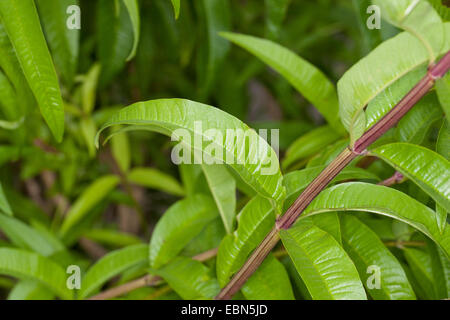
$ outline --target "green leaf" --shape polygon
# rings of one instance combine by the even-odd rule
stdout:
[[[88,271],[81,282],[81,288],[79,292],[79,298],[83,299],[91,295],[105,283],[110,279],[116,276],[126,270],[134,266],[142,263],[148,261],[148,245],[144,244],[137,244],[111,252],[104,256],[93,265]]]
[[[122,173],[125,173],[129,171],[131,158],[130,146],[128,136],[126,132],[122,132],[112,137],[111,142],[111,151],[118,166]]]
[[[95,136],[97,129],[95,122],[94,122],[92,117],[85,117],[81,119],[79,123],[79,127],[90,157],[93,159],[96,153],[95,142]]]
[[[20,116],[19,112],[17,99],[15,90],[12,85],[8,79],[0,69],[0,109],[7,119],[11,120],[16,119]]]
[[[396,136],[399,141],[417,144],[421,144],[433,123],[442,118],[442,112],[439,107],[439,104],[435,95],[431,94],[420,100],[399,122],[396,128]]]
[[[218,214],[212,199],[204,195],[199,194],[184,199],[177,202],[168,209],[157,223],[152,235],[150,242],[150,263],[153,268],[158,268],[167,263],[177,255],[189,241],[199,234],[206,225],[216,218]]]
[[[241,211],[238,216],[238,229],[232,234],[228,234],[222,241],[219,247],[217,257],[217,275],[219,283],[222,287],[226,285],[233,274],[239,270],[252,250],[256,248],[275,224],[275,211],[268,200],[260,196],[256,196],[250,200],[247,204]]]
[[[135,56],[140,37],[140,15],[138,1],[136,0],[123,0],[126,8],[127,8],[131,21],[133,29],[134,39],[133,46],[131,51],[126,60],[128,61],[130,60]]]
[[[21,67],[15,51],[2,22],[0,24],[0,65],[2,70],[13,85],[17,95],[18,105],[16,106],[19,114],[22,114],[29,109],[28,105],[34,106],[35,102],[33,95]]]
[[[2,212],[10,216],[14,215],[13,214],[12,210],[6,197],[3,190],[2,184],[0,182],[0,212]]]
[[[415,279],[421,288],[426,294],[426,298],[431,299],[436,299],[436,293],[435,288],[433,282],[433,275],[430,255],[426,252],[418,249],[412,248],[404,248],[404,254],[405,258],[410,268]]]
[[[367,28],[367,21],[368,15],[367,11],[369,6],[372,4],[370,0],[352,0],[352,5],[355,11],[358,22],[358,28],[360,33],[362,37],[362,51],[363,55],[365,55],[374,49],[381,41],[381,34],[380,30],[373,29],[371,30]]]
[[[101,87],[105,87],[112,79],[115,76],[122,70],[125,65],[126,61],[133,49],[134,38],[132,21],[123,1],[113,0],[99,0],[97,4],[97,34],[98,38],[97,43],[98,45],[97,50],[102,69],[99,82]]]
[[[447,227],[447,219],[448,211],[444,208],[438,204],[436,206],[436,221],[441,234],[445,232],[445,228]]]
[[[444,121],[440,130],[436,144],[436,151],[449,161],[450,161],[450,130],[449,121]]]
[[[8,294],[8,300],[54,300],[54,294],[49,290],[39,283],[39,282],[31,280],[20,280]]]
[[[56,244],[47,240],[37,228],[33,228],[15,218],[0,214],[0,229],[16,246],[36,252],[44,256],[49,256],[60,250],[64,249],[63,244]]]
[[[313,223],[316,226],[330,235],[342,246],[341,224],[339,218],[338,212],[328,212],[328,213],[317,215],[313,215],[310,219]]]
[[[447,121],[450,121],[450,73],[447,73],[445,76],[440,79],[437,80],[435,85],[437,94],[441,105],[446,115]]]
[[[202,299],[212,299],[219,291],[219,287],[217,283],[217,280],[211,277],[209,269],[201,263],[190,258],[178,257],[174,261],[162,268],[154,272],[163,278],[170,286],[174,290],[185,300]]]
[[[265,20],[266,34],[268,38],[273,39],[278,39],[281,29],[281,27],[291,0],[264,0],[265,10]]]
[[[247,300],[294,300],[294,296],[288,274],[282,263],[272,256],[274,255],[269,255],[261,265],[245,283],[242,288],[242,292]]]
[[[134,125],[131,129],[151,130],[170,136],[175,140],[181,140],[182,144],[178,146],[178,152],[183,150],[183,158],[187,157],[186,162],[194,163],[190,156],[192,150],[203,152],[204,162],[211,161],[218,163],[224,162],[238,174],[246,183],[263,196],[274,199],[279,206],[284,196],[284,191],[277,158],[275,152],[265,141],[246,125],[232,116],[216,108],[187,100],[177,99],[161,99],[137,103],[123,109],[114,115],[99,131],[96,138],[97,144],[100,133],[109,126],[120,124]],[[198,142],[203,140],[211,142],[207,145]],[[254,142],[245,144],[245,137]],[[174,150],[172,154],[179,155]],[[182,164],[183,159],[179,159]]]
[[[66,287],[66,280],[67,276],[64,270],[58,265],[49,259],[34,253],[27,252],[22,250],[6,248],[0,248],[0,274],[8,275],[22,279],[31,279],[36,280],[58,296],[63,299],[72,299],[72,292]]]
[[[227,233],[231,233],[234,229],[234,222],[236,206],[236,183],[234,179],[224,166],[219,164],[211,164],[213,165],[202,164],[202,168],[211,192],[224,224]]]
[[[178,19],[180,12],[180,0],[171,0],[173,7],[174,11],[175,19]]]
[[[368,103],[396,81],[427,62],[428,58],[428,54],[426,50],[418,39],[408,33],[404,32],[384,42],[369,54],[354,65],[346,72],[338,82],[339,110],[342,121],[344,125],[350,134],[352,143],[361,136],[366,129],[366,118],[364,109]],[[380,116],[394,107],[394,104],[383,105],[383,112],[379,111],[373,112]],[[445,45],[439,53],[444,53],[450,49],[450,42],[446,38]],[[450,35],[450,23],[445,23],[445,29]],[[405,57],[404,52],[410,53]],[[367,78],[367,74],[372,75]]]
[[[446,257],[443,251],[433,243],[431,241],[427,241],[427,245],[428,251],[430,255],[434,286],[436,290],[436,298],[441,299],[450,298],[450,258]]]
[[[341,216],[343,243],[344,241],[344,248],[355,264],[368,293],[373,299],[380,300],[393,300],[414,299],[416,298],[413,290],[401,265],[390,251],[384,245],[376,233],[357,218],[346,213]],[[376,276],[376,271],[372,275],[373,271],[369,272],[371,266],[375,266],[380,272],[379,288],[376,287],[376,281],[371,281],[370,277]]]
[[[101,69],[100,65],[96,63],[90,69],[84,78],[81,87],[81,91],[82,107],[83,111],[86,115],[90,115],[95,105],[98,80],[100,73]]]
[[[71,86],[74,80],[76,74],[77,68],[79,48],[79,41],[80,29],[69,29],[67,26],[68,13],[67,12],[68,7],[72,5],[79,5],[77,0],[37,0],[37,4],[39,13],[47,41],[52,52],[52,56],[56,67],[60,72],[61,77],[64,79],[65,83]]]
[[[450,229],[446,227],[446,231],[442,235],[439,231],[435,220],[435,212],[421,203],[411,198],[405,194],[397,190],[382,186],[359,182],[351,182],[337,185],[324,190],[316,197],[303,213],[300,218],[301,219],[318,213],[334,211],[357,211],[370,212],[390,217],[399,220],[408,224],[422,232],[433,240],[442,247],[447,254],[450,254]]]
[[[412,144],[400,143],[394,143],[381,146],[371,151],[372,154],[384,160],[415,183],[450,213],[450,162],[440,155],[426,148]]]
[[[10,39],[13,45],[20,63],[29,85],[38,103],[43,116],[58,143],[62,140],[64,129],[64,110],[58,81],[51,57],[46,44],[41,28],[36,8],[32,0],[11,0],[11,1],[0,1],[0,16]]]
[[[343,249],[333,237],[313,224],[304,221],[298,223],[289,229],[280,231],[280,235],[283,243],[313,299],[330,300],[337,300],[346,299],[357,300],[366,299],[366,295],[357,271],[351,260]]]
[[[179,196],[184,196],[185,193],[183,188],[177,180],[171,176],[156,169],[152,168],[141,168],[137,167],[132,169],[127,176],[128,181],[135,184],[145,187],[154,189],[161,190],[168,193]]]
[[[107,246],[123,247],[141,243],[142,241],[140,238],[132,234],[122,232],[114,230],[104,229],[91,229],[84,232],[83,236],[95,242],[102,244],[109,245]]]
[[[299,160],[307,158],[314,155],[320,151],[327,146],[336,141],[340,138],[333,129],[329,126],[323,126],[312,130],[302,136],[293,142],[291,146],[287,149],[285,157],[282,162],[282,167],[287,168],[292,165]]]
[[[321,71],[311,64],[291,51],[271,41],[246,35],[230,33],[220,33],[223,37],[242,47],[257,57],[272,68],[278,72],[292,84],[296,90],[315,106],[333,128],[339,132],[344,132],[339,120],[338,109],[338,102],[335,87],[331,82]]]
[[[203,40],[204,45],[201,49],[198,60],[199,64],[198,69],[198,73],[200,92],[200,97],[204,99],[212,88],[219,69],[223,62],[230,48],[230,43],[219,36],[219,32],[231,30],[231,15],[230,4],[228,0],[197,0],[199,16],[203,18],[205,25],[206,39]]]
[[[409,32],[420,40],[428,52],[430,63],[434,61],[439,54],[444,41],[444,30],[442,21],[439,15],[428,2],[424,1],[410,0],[398,0],[394,1],[388,0],[374,0],[371,2],[381,8],[381,17],[397,27],[405,30]]]
[[[286,188],[286,198],[284,206],[286,212],[287,209],[307,186],[327,167],[323,165],[321,166],[311,167],[296,171],[293,171],[285,175],[283,179],[283,183]],[[379,181],[380,179],[374,174],[366,170],[356,167],[346,167],[335,178],[332,182],[337,182],[358,179],[365,179]]]
[[[72,206],[67,213],[64,221],[61,227],[60,231],[63,236],[67,234],[71,228],[72,228],[84,218],[89,212],[96,205],[112,190],[116,187],[119,182],[119,177],[112,175],[108,175],[97,179],[87,187],[75,202]]]
[[[445,4],[444,4],[443,0],[427,0],[439,14],[443,20],[444,21],[449,21],[450,19],[450,8]]]

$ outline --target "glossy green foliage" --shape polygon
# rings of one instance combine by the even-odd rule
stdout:
[[[197,195],[190,198],[187,198],[176,203],[169,209],[166,212],[156,226],[150,242],[150,263],[153,268],[158,268],[165,264],[175,257],[183,248],[186,244],[202,231],[206,224],[207,224],[217,217],[217,212],[212,199],[202,195]]]
[[[415,299],[415,295],[405,273],[400,264],[395,257],[384,245],[375,232],[374,232],[356,217],[349,215],[341,215],[344,247],[347,252],[354,262],[357,269],[369,295],[374,299],[387,300],[404,300]],[[380,272],[379,286],[375,281],[375,277],[369,278],[374,272]],[[374,266],[379,269],[370,269]]]
[[[255,196],[242,210],[238,216],[238,227],[235,233],[227,235],[222,241],[219,248],[217,259],[217,275],[220,285],[224,286],[230,278],[242,265],[250,252],[264,239],[265,235],[269,232],[275,221],[275,212],[269,201],[259,196]]]
[[[356,269],[350,258],[336,240],[329,234],[318,227],[310,221],[305,221],[300,222],[293,227],[287,230],[282,230],[280,234],[283,244],[286,248],[309,292],[314,299],[330,300],[341,299],[349,299],[353,300],[366,299],[366,294]]]
[[[288,275],[282,263],[272,256],[268,256],[261,266],[249,279],[242,288],[242,292],[247,300],[293,300],[294,296]]]
[[[14,277],[21,278],[32,279],[38,281],[61,298],[66,299],[72,299],[72,293],[66,286],[66,274],[64,269],[52,261],[39,255],[38,254],[16,249],[0,248],[0,274],[9,275]]]
[[[364,183],[353,182],[341,184],[324,190],[308,207],[305,211],[302,217],[306,217],[323,212],[336,211],[357,211],[370,212],[386,216],[397,219],[410,225],[419,230],[432,239],[441,246],[444,251],[450,254],[450,241],[449,230],[447,227],[445,232],[441,234],[435,221],[435,212],[416,200],[397,190],[381,186]]]
[[[78,0],[65,0],[61,1],[57,0],[38,0],[36,2],[47,41],[51,50],[53,59],[56,67],[60,72],[62,77],[69,85],[73,84],[77,69],[79,52],[79,39],[80,31],[76,28],[69,28],[67,25],[67,13],[72,11],[70,6],[79,6]]]
[[[440,205],[444,207],[447,211],[450,211],[450,162],[438,154],[426,148],[410,144],[396,143],[382,146],[371,151],[371,152],[384,160],[417,184],[427,193]]]
[[[410,299],[447,299],[450,293],[449,164],[449,75],[432,79],[447,70],[450,28],[448,9],[438,0],[342,0],[328,1],[254,0],[239,1],[221,0],[0,0],[0,299],[23,300],[104,299],[120,300],[215,299],[235,290],[234,299],[258,300],[327,299],[389,300]],[[352,144],[387,115],[422,78],[429,92],[417,92],[418,102],[399,120],[382,129],[385,134],[359,154],[351,154]],[[253,273],[248,272],[255,262],[259,265]],[[296,221],[285,221],[295,212]],[[307,202],[304,213],[297,209]],[[370,28],[379,21],[381,29]]]
[[[418,38],[426,49],[430,60],[432,63],[439,54],[444,42],[444,30],[441,17],[439,15],[427,1],[405,0],[392,1],[384,0],[374,0],[371,2],[381,8],[381,16],[390,23],[409,32]]]
[[[0,5],[0,16],[16,53],[22,69],[30,87],[39,105],[41,112],[56,140],[60,142],[62,139],[64,131],[64,115],[63,104],[57,77],[49,51],[41,28],[37,11],[34,2],[31,0],[20,1],[15,0],[11,1],[2,1]]]
[[[206,158],[205,163],[222,163],[226,161],[227,165],[237,172],[253,189],[264,196],[269,197],[280,203],[284,196],[284,190],[281,184],[281,174],[278,168],[278,160],[273,149],[259,136],[239,120],[219,110],[209,106],[187,100],[175,99],[163,99],[139,103],[123,109],[117,113],[101,128],[100,132],[113,125],[123,124],[130,125],[133,130],[146,130],[155,131],[170,136],[176,141],[182,141],[181,148],[187,148],[188,155],[187,163],[195,163],[195,154],[193,159],[189,156],[191,152],[199,152]],[[207,146],[203,144],[203,140],[212,142]],[[221,118],[220,122],[215,120]]]
[[[384,90],[404,76],[418,67],[427,62],[429,56],[426,50],[418,39],[406,32],[404,32],[384,42],[346,72],[342,78],[338,81],[339,109],[340,115],[344,125],[349,132],[353,142],[363,134],[366,128],[367,123],[365,114],[363,109],[368,103]],[[447,38],[439,52],[439,55],[448,51],[448,42]],[[445,30],[450,29],[450,24],[446,23],[444,25]],[[412,53],[406,57],[401,53],[405,51]],[[383,107],[391,108],[396,104],[388,105]],[[364,77],[368,73],[372,74],[370,78]],[[442,29],[440,25],[435,28]]]
[[[82,280],[82,286],[79,293],[79,298],[83,299],[91,295],[109,279],[134,266],[144,262],[148,262],[148,245],[142,244],[137,244],[115,251],[114,251],[103,257],[90,268]]]
[[[117,186],[119,179],[117,176],[109,175],[111,176],[105,176],[100,178],[94,182],[87,188],[84,191],[70,209],[67,213],[63,223],[61,227],[61,232],[64,236],[75,224],[80,222],[86,214],[106,196],[113,188]]]
[[[158,270],[156,273],[167,281],[172,288],[184,299],[190,300],[195,299],[212,299],[218,292],[219,288],[216,280],[210,276],[210,270],[205,266],[199,262],[188,258],[179,257],[166,266]]]

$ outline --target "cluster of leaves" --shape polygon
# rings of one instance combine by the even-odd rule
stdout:
[[[287,0],[244,1],[216,0],[96,0],[0,0],[0,290],[9,299],[83,299],[149,274],[159,281],[121,294],[124,299],[212,299],[231,279],[293,201],[334,158],[386,114],[426,74],[428,65],[450,50],[450,11],[438,1],[374,0],[296,2]],[[450,210],[450,89],[450,75],[446,75],[401,121],[370,148],[369,153],[355,160],[311,203],[294,226],[280,232],[281,242],[235,296],[244,299],[438,299],[450,297],[450,232],[446,215]],[[229,139],[214,145],[237,160],[234,164],[170,164],[170,145],[164,136],[181,127],[195,135],[194,121],[202,121],[204,133],[213,128],[224,138],[226,129],[243,129],[266,145],[270,154],[262,154],[253,146]],[[250,128],[280,128],[281,166],[274,175],[264,175],[262,170],[275,151]],[[366,29],[366,8],[372,3],[381,7],[383,20],[381,30]],[[73,5],[81,6],[81,30],[67,28],[68,8]],[[67,285],[68,266],[81,267],[81,289],[72,291]],[[396,185],[378,185],[397,171],[405,177]],[[368,279],[374,265],[381,271],[378,289]],[[97,149],[102,131],[109,131],[104,147]],[[206,145],[198,151],[214,159],[215,155]],[[215,135],[199,137],[214,144]]]

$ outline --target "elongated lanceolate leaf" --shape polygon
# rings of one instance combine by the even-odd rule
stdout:
[[[173,7],[174,11],[175,19],[178,19],[180,12],[180,0],[171,0]]]
[[[3,188],[1,182],[0,184],[0,214],[3,213],[4,213],[11,216],[13,215],[13,213],[10,206],[8,201],[4,193]]]
[[[366,128],[366,118],[363,109],[370,101],[396,81],[427,62],[429,57],[427,51],[419,40],[407,32],[404,32],[384,42],[348,70],[338,82],[339,110],[342,121],[351,136],[352,143],[362,135]],[[450,42],[447,35],[445,43],[439,54],[447,52],[450,48]],[[450,34],[450,23],[445,23],[446,34]],[[395,105],[388,105],[387,112]],[[440,26],[435,27],[438,31]],[[404,52],[410,53],[406,56]]]
[[[206,29],[204,45],[200,50],[200,57],[198,60],[199,83],[200,91],[200,97],[203,98],[209,93],[217,77],[219,69],[224,61],[230,47],[230,43],[219,36],[219,32],[228,31],[231,27],[231,13],[229,0],[199,0],[195,2],[198,7],[199,16],[203,18]]]
[[[56,244],[47,240],[41,233],[40,231],[35,229],[31,227],[19,220],[5,215],[0,214],[0,230],[9,238],[12,243],[21,248],[33,251],[40,254],[44,256],[49,256],[60,250],[64,249],[63,244]]]
[[[284,208],[287,209],[306,187],[327,167],[323,165],[321,166],[310,167],[301,170],[293,171],[285,175],[283,179],[283,183],[286,188],[286,198]],[[380,179],[374,174],[366,170],[356,167],[347,167],[340,172],[332,182],[336,182],[357,179],[365,179],[379,181]]]
[[[425,138],[431,126],[438,120],[442,119],[442,112],[440,108],[435,94],[430,94],[420,100],[399,122],[395,130],[395,134],[399,141],[417,144],[421,144]]]
[[[73,299],[72,292],[67,288],[66,283],[67,276],[64,269],[49,259],[34,253],[27,252],[22,250],[6,248],[0,248],[0,274],[8,275],[22,279],[32,279],[37,281],[53,292],[62,299]]]
[[[225,286],[233,274],[238,271],[245,261],[250,252],[260,243],[275,224],[275,211],[268,200],[260,196],[257,196],[250,200],[238,215],[238,229],[232,234],[228,234],[222,241],[219,247],[217,258],[217,276],[221,287]]]
[[[224,165],[217,164],[209,165],[203,164],[202,168],[211,192],[222,219],[225,228],[228,233],[232,232],[234,228],[234,222],[236,207],[236,183],[234,179],[227,170]]]
[[[153,168],[136,167],[131,170],[127,176],[128,181],[135,184],[145,187],[160,190],[172,194],[179,196],[183,196],[185,193],[182,186],[180,184],[175,178],[165,173]],[[115,135],[113,139],[117,137],[119,135]]]
[[[157,270],[155,273],[163,278],[182,298],[187,300],[198,299],[212,299],[219,291],[219,287],[216,279],[212,278],[210,270],[206,266],[199,262],[190,258],[178,257],[172,262],[161,269]]]
[[[80,30],[76,28],[69,28],[67,22],[69,18],[70,6],[78,6],[78,0],[38,0],[36,2],[43,27],[56,67],[65,83],[70,86],[73,82],[77,71],[79,44],[79,38]]]
[[[307,99],[315,106],[333,128],[340,132],[344,132],[339,121],[337,93],[334,86],[321,71],[308,62],[289,50],[271,41],[246,35],[229,33],[221,33],[222,36],[249,51],[279,73],[285,78]]]
[[[450,73],[448,73],[442,78],[437,80],[436,85],[436,92],[437,92],[440,103],[446,115],[447,121],[450,121]]]
[[[97,50],[102,69],[99,82],[101,87],[106,86],[122,69],[125,65],[127,59],[132,51],[134,40],[132,21],[124,2],[122,1],[98,0],[97,5],[98,45]]]
[[[182,141],[182,144],[178,144],[171,154],[176,157],[183,151],[183,158],[176,161],[194,163],[210,161],[214,163],[225,163],[239,175],[246,183],[263,196],[274,199],[279,207],[284,197],[284,192],[278,160],[275,152],[264,139],[239,120],[224,112],[210,106],[187,100],[177,99],[163,99],[137,103],[125,108],[114,114],[108,122],[102,127],[97,136],[97,144],[99,135],[104,129],[113,125],[122,124],[134,125],[130,129],[138,129],[155,131],[172,137],[173,140]],[[193,152],[203,154],[204,159],[193,158],[189,155]]]
[[[206,225],[217,217],[218,213],[216,208],[212,199],[204,195],[198,194],[179,201],[169,208],[158,222],[154,230],[150,243],[150,263],[153,268],[157,269],[171,260],[187,245],[189,241],[199,234]]]
[[[332,300],[339,300],[346,299],[357,300],[366,299],[366,295],[357,270],[350,258],[336,240],[330,235],[311,223],[303,223],[300,221],[289,229],[280,231],[280,235],[283,243],[297,270],[300,275],[313,299]]]
[[[394,1],[386,0],[372,0],[373,4],[379,6],[381,10],[381,17],[392,24],[409,32],[420,40],[428,53],[430,62],[433,62],[442,48],[444,39],[444,30],[442,20],[438,13],[434,9],[427,1],[415,0],[398,0]]]
[[[401,265],[390,251],[384,245],[376,233],[357,218],[347,214],[341,214],[342,232],[344,248],[355,264],[368,293],[373,298],[379,300],[393,300],[416,299],[415,294]]]
[[[43,116],[58,143],[62,140],[64,129],[64,110],[58,81],[51,57],[44,38],[40,24],[36,8],[32,0],[12,0],[10,1],[0,1],[0,16],[6,30],[15,50],[22,69],[38,103]]]
[[[125,248],[110,252],[94,264],[88,271],[82,280],[81,284],[81,289],[78,296],[82,299],[87,297],[93,293],[105,283],[109,279],[117,275],[131,267],[139,264],[148,261],[148,245],[144,244],[137,244]]]
[[[325,147],[329,145],[339,139],[339,135],[329,126],[323,126],[316,129],[314,129],[300,137],[293,142],[286,152],[286,155],[282,162],[282,167],[287,168],[292,165],[297,161],[304,159],[313,155],[320,151]]]
[[[137,0],[123,0],[126,8],[130,17],[134,35],[134,40],[132,49],[128,57],[127,56],[127,61],[131,60],[134,56],[135,56],[140,37],[140,12]]]
[[[96,180],[90,185],[86,188],[80,196],[72,206],[67,213],[64,221],[62,225],[60,230],[63,235],[67,233],[72,227],[82,220],[85,215],[107,195],[110,191],[116,187],[119,182],[119,177],[111,175],[107,176],[104,176]]]
[[[440,155],[426,148],[412,144],[400,143],[394,143],[381,146],[371,151],[371,153],[384,160],[417,184],[420,188],[428,194],[440,205],[450,212],[450,162]]]
[[[450,228],[446,228],[445,232],[441,235],[436,223],[436,215],[434,211],[416,200],[397,190],[382,186],[359,182],[351,182],[337,185],[324,190],[314,199],[301,216],[300,219],[323,212],[338,211],[357,211],[370,212],[390,217],[399,220],[408,224],[425,234],[442,247],[445,252],[450,256]]]
[[[294,296],[287,271],[285,269],[282,263],[272,256],[274,255],[269,255],[261,265],[245,283],[242,288],[242,292],[247,300],[294,300]]]

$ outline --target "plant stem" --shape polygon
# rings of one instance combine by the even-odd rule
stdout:
[[[378,183],[378,185],[382,185],[388,187],[402,182],[406,179],[405,178],[400,172],[396,171],[392,176]]]
[[[343,151],[319,174],[299,196],[283,216],[277,219],[276,224],[261,243],[254,251],[242,267],[216,297],[216,299],[224,300],[229,299],[236,293],[259,266],[263,262],[265,258],[275,246],[280,238],[279,233],[279,229],[287,229],[291,227],[300,215],[318,194],[333,180],[336,175],[358,156],[367,153],[366,148],[369,146],[397,123],[434,85],[436,79],[441,78],[450,68],[450,50],[438,63],[430,68],[427,73],[406,95],[402,100],[381,119],[358,139],[352,148],[350,146]]]
[[[89,298],[89,300],[104,300],[114,298],[123,295],[132,291],[139,288],[147,286],[153,286],[157,284],[163,280],[161,277],[148,274],[147,275],[116,287],[106,290],[96,295]],[[193,260],[201,261],[205,261],[210,259],[216,256],[218,248],[213,249],[209,250],[192,257]]]

